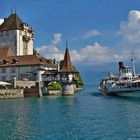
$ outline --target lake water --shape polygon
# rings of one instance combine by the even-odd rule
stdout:
[[[85,90],[71,97],[48,97],[36,98],[14,99],[8,99],[0,100],[0,140],[61,140],[140,140],[140,99],[132,98],[124,98],[103,96],[95,91],[95,89],[91,86],[87,86]]]

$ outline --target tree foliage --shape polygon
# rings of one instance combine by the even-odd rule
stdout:
[[[62,90],[62,87],[60,83],[53,81],[55,82],[51,82],[48,86],[47,89],[50,90]]]
[[[74,80],[77,88],[85,86],[84,85],[84,83],[81,75],[79,71],[74,67],[73,68],[77,71],[76,75],[76,79]]]
[[[83,87],[84,85],[84,83],[81,76],[80,72],[79,71],[76,75],[77,79],[75,81],[77,87]]]

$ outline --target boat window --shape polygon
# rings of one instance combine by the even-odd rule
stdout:
[[[126,70],[124,68],[124,73],[126,73]]]

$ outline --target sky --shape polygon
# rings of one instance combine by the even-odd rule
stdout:
[[[0,19],[10,16],[11,10],[14,12],[16,6],[16,12],[21,19],[35,29],[35,41],[34,46],[39,52],[41,54],[48,58],[55,58],[59,60],[63,59],[64,53],[66,46],[66,40],[68,40],[68,46],[72,59],[73,65],[75,65],[82,74],[86,82],[94,82],[105,76],[108,71],[112,71],[117,73],[118,67],[117,65],[118,61],[124,61],[127,65],[131,65],[130,59],[131,55],[131,51],[135,53],[136,61],[136,71],[140,70],[140,15],[140,0],[1,0],[0,11]]]

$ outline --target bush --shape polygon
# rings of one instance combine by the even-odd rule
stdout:
[[[48,85],[47,89],[50,90],[62,90],[62,88],[61,84],[60,84],[57,82],[52,82]]]
[[[77,88],[85,86],[84,85],[84,84],[81,76],[79,72],[76,74],[76,76],[78,79],[79,80],[75,80],[75,83]]]
[[[77,80],[75,81],[76,87],[80,88],[78,87],[83,87],[84,86],[83,81],[79,80]]]

